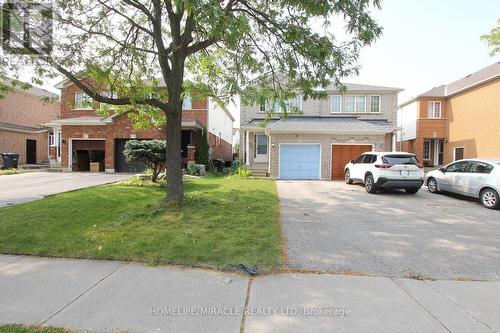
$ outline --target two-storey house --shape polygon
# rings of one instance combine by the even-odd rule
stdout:
[[[300,95],[288,103],[302,112],[285,118],[280,116],[280,108],[273,105],[273,103],[258,105],[241,105],[240,157],[252,171],[254,175],[269,176],[280,179],[343,179],[344,165],[365,151],[390,151],[394,148],[396,125],[397,95],[402,89],[358,84],[344,84],[347,88],[346,92],[341,92],[333,85],[327,88],[328,97],[324,99],[303,99]],[[274,118],[267,122],[264,121],[266,113],[274,109]]]
[[[13,86],[11,80],[7,80],[3,83],[7,85],[12,86],[12,90],[6,93],[4,97],[0,99],[0,153],[15,153],[19,154],[18,164],[23,165],[48,165],[49,159],[48,153],[49,145],[53,144],[54,138],[51,134],[48,128],[41,126],[41,124],[59,118],[59,97],[55,94],[34,86],[25,90]],[[0,165],[3,161],[0,157]]]
[[[398,111],[398,125],[401,129],[398,135],[398,149],[415,153],[419,159],[428,167],[435,167],[465,158],[500,158],[500,63],[496,63],[454,82],[434,88],[400,105]]]
[[[145,168],[145,164],[128,162],[123,153],[126,142],[133,139],[140,140],[153,139],[166,140],[165,126],[153,127],[146,130],[135,128],[128,116],[115,114],[111,111],[111,115],[105,117],[99,114],[100,104],[94,101],[70,81],[66,80],[60,83],[56,87],[61,90],[61,115],[60,119],[44,125],[51,126],[56,134],[55,145],[59,154],[54,162],[69,171],[90,171],[90,163],[99,163],[100,171],[113,172],[140,172]],[[212,104],[208,98],[193,98],[189,97],[184,100],[183,107],[181,149],[179,153],[185,161],[195,161],[202,135],[207,135],[212,159],[232,160],[232,131],[234,118],[229,111]]]

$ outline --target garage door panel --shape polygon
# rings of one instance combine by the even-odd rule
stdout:
[[[332,145],[332,160],[331,164],[332,168],[331,172],[331,176],[333,180],[340,180],[344,178],[344,168],[347,163],[351,160],[356,159],[360,155],[365,152],[373,150],[371,145]]]
[[[306,144],[302,145],[292,144],[285,144],[280,146],[280,159],[279,163],[280,167],[280,179],[320,179],[320,144]]]
[[[146,163],[140,162],[127,162],[123,152],[126,143],[130,139],[115,139],[115,168],[116,172],[139,173],[144,171],[147,167]]]

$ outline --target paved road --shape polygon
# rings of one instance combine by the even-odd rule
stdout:
[[[282,274],[257,277],[250,283],[248,277],[227,273],[167,267],[149,267],[139,264],[120,262],[38,258],[0,255],[0,324],[11,323],[53,325],[79,330],[98,332],[126,331],[131,332],[239,332],[242,325],[245,333],[294,332],[483,332],[500,331],[500,282],[440,281],[428,281],[322,274]]]
[[[40,199],[45,196],[70,191],[88,187],[110,183],[125,179],[132,175],[126,174],[85,173],[74,173],[42,172],[29,172],[20,174],[0,176],[0,207]]]
[[[433,195],[423,188],[417,195],[408,195],[401,191],[395,191],[370,195],[360,185],[347,185],[342,182],[278,181],[277,185],[280,198],[282,223],[287,241],[288,263],[292,268],[310,269],[331,272],[354,272],[378,276],[400,277],[420,275],[440,279],[453,279],[500,280],[500,211],[486,210],[476,201],[445,195]]]

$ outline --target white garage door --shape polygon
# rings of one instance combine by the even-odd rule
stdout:
[[[282,179],[314,179],[312,180],[320,179],[320,144],[280,144],[280,154],[279,161],[280,171],[279,178]]]

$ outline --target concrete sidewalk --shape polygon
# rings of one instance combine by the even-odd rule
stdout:
[[[500,282],[442,281],[428,281],[322,274],[277,274],[250,279],[241,275],[202,270],[171,267],[148,267],[141,264],[110,261],[55,259],[0,255],[0,323],[17,323],[61,326],[72,329],[105,332],[124,330],[128,332],[241,332],[376,332],[489,332],[500,331]]]

